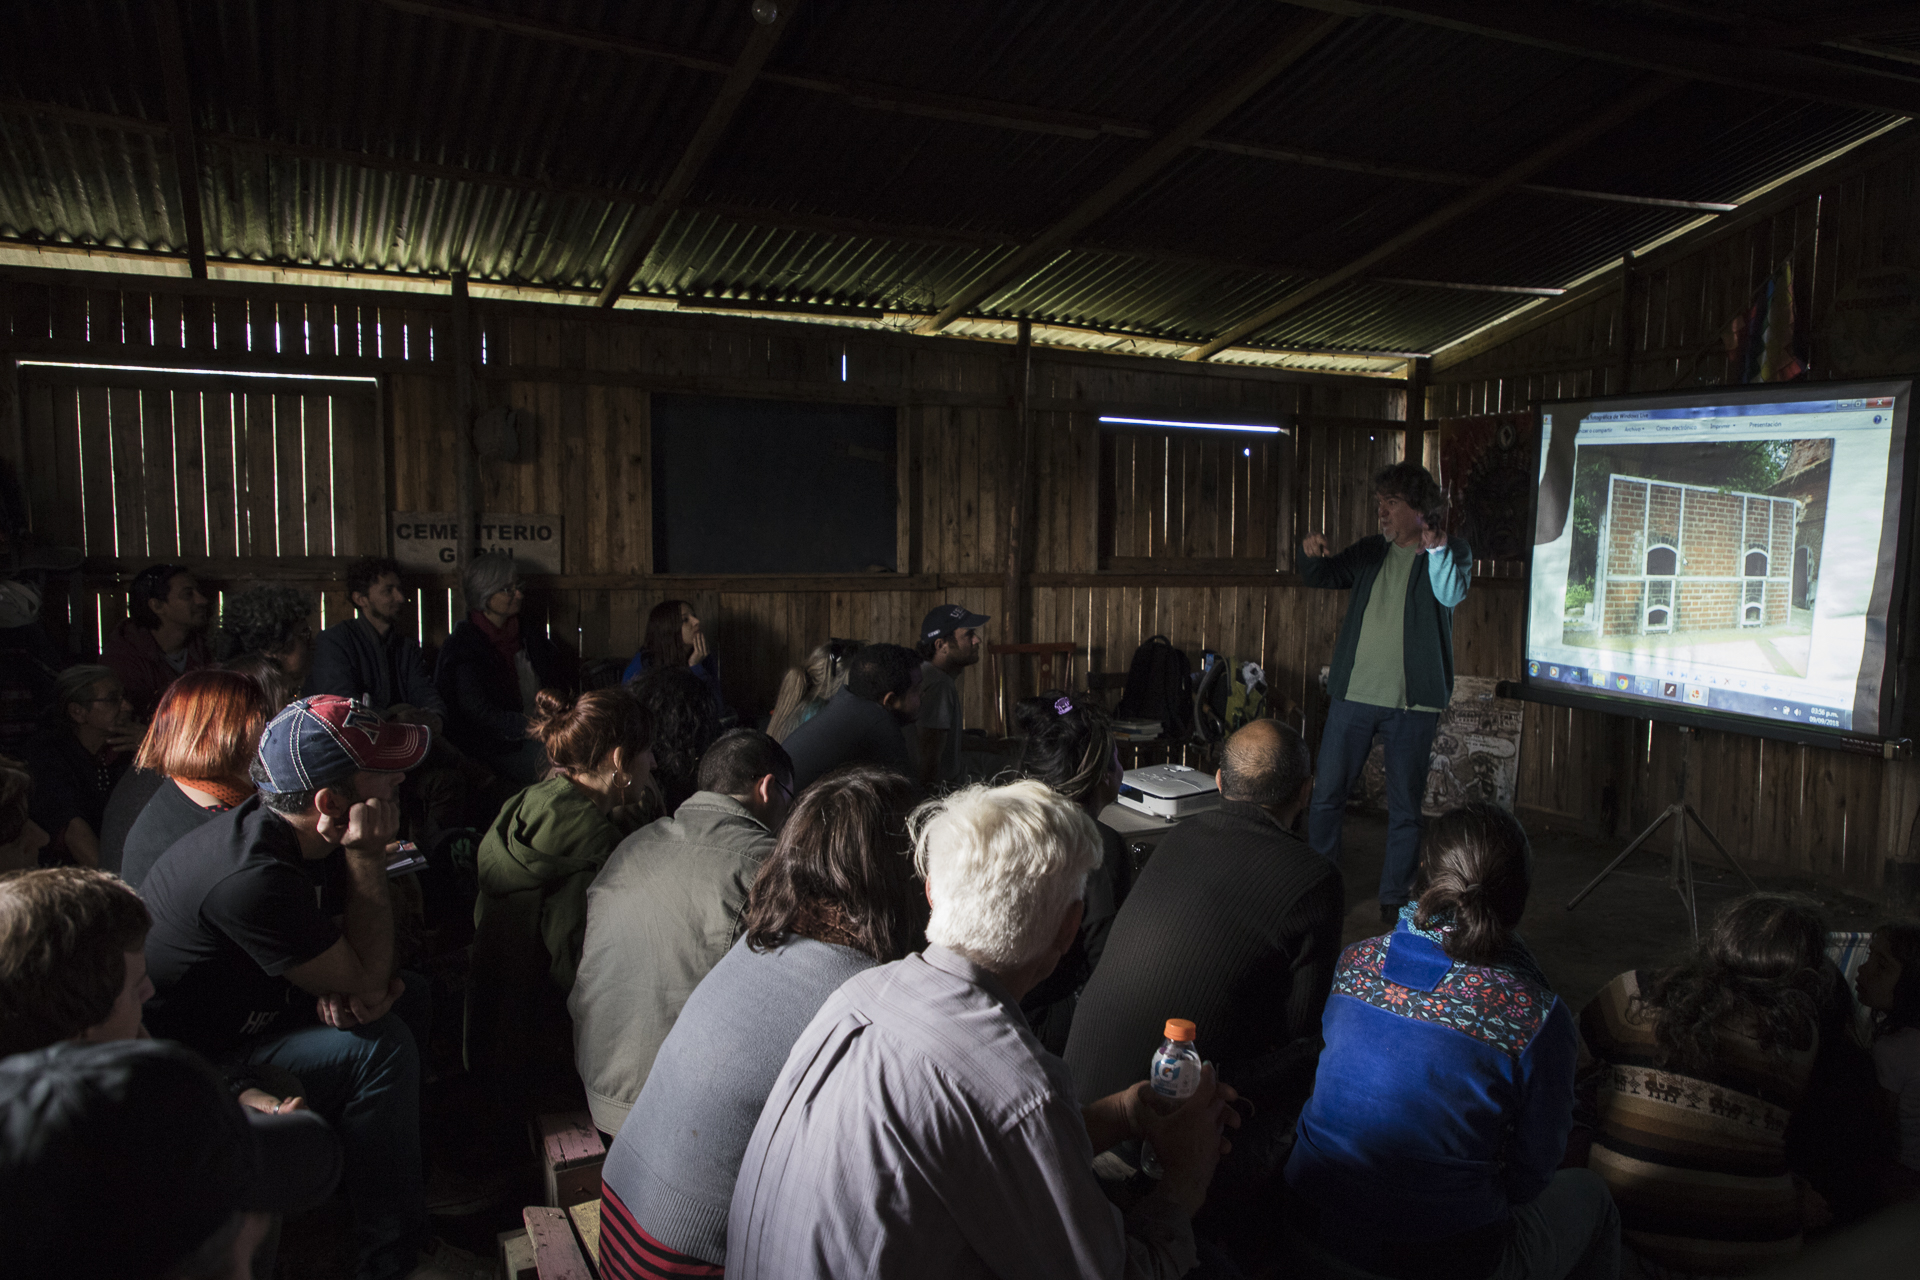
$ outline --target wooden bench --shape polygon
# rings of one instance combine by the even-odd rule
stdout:
[[[578,1241],[566,1210],[543,1206],[531,1206],[523,1209],[524,1235],[531,1247],[537,1280],[595,1280],[595,1271]]]
[[[606,1154],[605,1147],[588,1111],[539,1115],[534,1122],[534,1143],[542,1163],[545,1206],[562,1210],[600,1197],[601,1170]]]

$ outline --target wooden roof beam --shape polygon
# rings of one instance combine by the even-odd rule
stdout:
[[[1571,132],[1535,150],[1496,175],[1424,217],[1369,252],[1281,298],[1278,302],[1233,324],[1226,331],[1183,357],[1189,360],[1206,360],[1343,284],[1365,274],[1434,231],[1459,220],[1509,190],[1534,173],[1595,140],[1677,88],[1681,82],[1668,76],[1649,80]]]
[[[1361,3],[1356,0],[1288,0],[1294,6],[1353,16],[1380,15],[1647,69],[1667,75],[1728,85],[1767,95],[1804,98],[1893,115],[1920,117],[1920,79],[1788,51],[1707,38],[1690,28],[1643,21],[1564,0],[1392,0],[1388,3]]]
[[[608,278],[595,300],[600,307],[611,307],[625,293],[675,211],[680,207],[698,174],[719,143],[801,0],[784,0],[770,23],[754,22],[745,45],[655,200],[635,212],[614,246]]]
[[[200,172],[182,30],[175,0],[151,0],[150,10],[156,29],[156,46],[163,76],[164,94],[175,163],[178,193],[191,275],[196,279],[208,278],[204,225],[200,200]]]
[[[1076,235],[1167,166],[1199,138],[1330,35],[1345,19],[1321,14],[1290,23],[1284,36],[1203,100],[1180,121],[1136,155],[1109,180],[1013,254],[961,286],[936,315],[916,329],[922,334],[933,334],[1006,285],[1028,277],[1065,248]]]

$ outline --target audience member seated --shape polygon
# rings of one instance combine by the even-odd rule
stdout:
[[[1659,972],[1631,971],[1617,977],[1581,1011],[1580,1029],[1597,1068],[1596,1125],[1588,1166],[1607,1180],[1619,1209],[1624,1241],[1631,1253],[1659,1268],[1727,1274],[1753,1271],[1799,1251],[1804,1227],[1821,1225],[1822,1208],[1789,1171],[1784,1136],[1812,1072],[1818,1045],[1819,994],[1825,965],[1826,924],[1812,902],[1788,895],[1755,893],[1726,904],[1685,962]]]
[[[710,697],[716,718],[725,719],[727,712],[720,680],[718,654],[711,650],[701,623],[689,602],[682,600],[666,600],[655,606],[648,614],[642,646],[633,656],[623,674],[623,683],[632,683],[648,672],[665,669],[686,669],[699,678]]]
[[[30,817],[31,777],[22,762],[0,755],[0,873],[37,867],[41,853],[49,839],[46,832]]]
[[[212,657],[205,632],[209,617],[209,602],[189,569],[179,564],[155,564],[137,574],[128,587],[128,616],[103,643],[102,661],[119,675],[139,721],[150,718],[166,686],[179,675],[211,665]]]
[[[851,657],[863,646],[859,640],[831,639],[810,652],[803,666],[791,667],[783,678],[767,730],[776,741],[784,742],[794,729],[812,718],[847,681]]]
[[[918,784],[929,793],[966,782],[971,768],[962,750],[963,715],[956,679],[981,660],[983,643],[980,630],[991,618],[973,613],[956,603],[937,606],[926,615],[917,638],[916,651],[923,661],[920,704],[914,744]],[[1002,762],[996,757],[972,761],[974,773],[992,774]]]
[[[1896,921],[1882,925],[1873,933],[1869,955],[1855,976],[1861,1004],[1873,1012],[1872,1057],[1884,1120],[1895,1136],[1894,1167],[1887,1171],[1884,1190],[1888,1199],[1920,1198],[1920,922]]]
[[[119,1040],[109,1043],[63,1043],[0,1060],[0,1238],[6,1241],[6,1274],[27,1277],[114,1277],[126,1280],[246,1280],[275,1214],[301,1213],[322,1204],[341,1176],[340,1144],[323,1120],[309,1112],[267,1115],[233,1106],[215,1070],[185,1047],[142,1040]]]
[[[1257,1130],[1263,1139],[1293,1120],[1312,1081],[1313,1051],[1340,947],[1344,903],[1342,875],[1293,831],[1311,797],[1312,769],[1309,748],[1297,732],[1275,720],[1256,720],[1234,733],[1224,745],[1216,780],[1223,796],[1219,809],[1184,820],[1160,841],[1116,918],[1076,1009],[1064,1055],[1083,1101],[1106,1095],[1137,1077],[1160,1043],[1168,1017],[1194,1021],[1206,1055],[1234,1087],[1255,1102]],[[1265,1144],[1241,1143],[1236,1169],[1257,1152],[1263,1161],[1273,1155]]]
[[[721,725],[705,686],[687,671],[677,668],[652,670],[624,688],[645,708],[653,731],[652,747],[654,760],[651,786],[641,798],[637,822],[644,823],[662,816],[671,816],[698,788],[697,776],[703,755],[721,733]]]
[[[1035,1041],[1016,1003],[1067,952],[1078,931],[1085,880],[1100,858],[1099,838],[1086,812],[1042,784],[1025,779],[999,788],[968,787],[916,812],[912,830],[931,908],[926,951],[854,976],[830,996],[800,1035],[775,1081],[743,1159],[728,1219],[726,1274],[737,1280],[846,1276],[1174,1276],[1196,1262],[1191,1226],[1221,1151],[1233,1093],[1204,1068],[1198,1092],[1167,1116],[1149,1104],[1146,1082],[1080,1109],[1067,1068]],[[1156,1188],[1122,1218],[1092,1172],[1096,1152],[1134,1136],[1150,1138],[1166,1172]]]
[[[792,796],[792,765],[779,745],[758,730],[735,729],[719,737],[700,762],[698,790],[670,817],[652,822],[621,841],[588,889],[584,951],[568,1003],[573,1022],[576,1062],[596,1124],[606,1133],[618,1132],[683,1004],[738,938],[750,886],[773,847]]]
[[[127,832],[118,873],[131,885],[139,889],[161,855],[182,837],[253,797],[252,765],[265,724],[275,714],[259,684],[238,672],[210,669],[183,675],[166,691],[135,757],[135,767],[162,781]]]
[[[1325,1047],[1287,1166],[1289,1224],[1309,1254],[1319,1252],[1376,1276],[1611,1279],[1618,1267],[1620,1224],[1604,1183],[1588,1169],[1557,1170],[1571,1129],[1577,1037],[1569,1011],[1548,986],[1516,931],[1531,888],[1531,853],[1525,833],[1510,813],[1478,803],[1430,822],[1422,856],[1425,890],[1402,910],[1394,932],[1350,946],[1340,957],[1323,1021]]]
[[[240,674],[254,681],[261,689],[267,701],[270,714],[276,714],[302,693],[298,686],[290,682],[286,674],[274,660],[262,653],[247,653],[220,664],[221,669]]]
[[[462,581],[468,616],[455,626],[441,650],[433,680],[447,711],[446,734],[455,746],[521,788],[542,778],[549,764],[526,725],[539,689],[569,687],[561,652],[545,634],[528,634],[520,622],[523,595],[512,556],[490,551],[473,558]]]
[[[796,787],[802,789],[833,768],[848,764],[874,764],[912,776],[912,766],[903,727],[913,723],[919,708],[921,663],[916,652],[891,643],[864,646],[851,660],[847,686],[835,694],[817,714],[792,731],[783,743],[794,763]]]
[[[648,1280],[661,1274],[712,1275],[725,1260],[727,1219],[732,1193],[750,1135],[792,1045],[829,995],[857,973],[901,959],[924,944],[925,900],[910,859],[906,823],[916,792],[907,779],[885,770],[856,766],[831,773],[801,795],[752,886],[740,938],[685,1001],[609,1151],[603,1172],[600,1280]]]
[[[268,583],[253,586],[225,597],[218,626],[211,637],[214,660],[225,664],[246,656],[260,655],[283,675],[289,688],[298,692],[306,682],[315,649],[312,622],[314,603],[309,593],[291,585]]]
[[[429,1243],[419,1126],[420,1052],[431,1015],[424,981],[395,972],[394,915],[385,864],[398,821],[393,794],[405,770],[416,766],[427,751],[427,729],[386,722],[343,699],[322,696],[294,701],[267,724],[251,771],[258,794],[179,839],[156,863],[141,887],[154,923],[145,948],[155,992],[146,1012],[154,1035],[180,1041],[227,1066],[270,1064],[301,1079],[309,1105],[335,1125],[345,1147],[345,1188],[352,1209],[359,1274],[376,1279],[408,1273]],[[338,848],[344,855],[347,900],[340,925],[323,913],[306,867]]]
[[[515,1120],[530,1085],[527,1074],[540,1034],[565,1025],[564,1000],[574,984],[586,928],[588,888],[622,837],[608,813],[647,785],[651,768],[651,725],[641,704],[620,688],[572,696],[542,689],[531,731],[558,773],[517,793],[503,806],[477,851],[479,887],[464,1028],[467,1066],[492,1088],[501,1121]]]
[[[1016,770],[1048,785],[1095,817],[1102,848],[1101,864],[1089,875],[1084,913],[1078,937],[1058,966],[1021,1000],[1035,1034],[1051,1054],[1063,1055],[1078,999],[1104,951],[1113,922],[1131,887],[1131,863],[1121,835],[1096,819],[1117,798],[1122,770],[1112,729],[1104,710],[1083,695],[1077,698],[1055,689],[1017,702],[1014,715],[1023,738]],[[1120,1084],[1137,1077],[1139,1062],[1133,1062]]]
[[[387,717],[426,725],[438,735],[444,727],[446,705],[426,669],[417,640],[401,624],[409,603],[395,559],[369,556],[349,563],[345,576],[348,595],[359,615],[322,630],[316,642],[313,663],[307,686],[309,692],[332,694],[358,701]]]
[[[62,656],[55,650],[39,620],[40,592],[31,584],[15,580],[0,581],[0,754],[18,758],[27,741],[41,730],[45,710],[49,705]]]
[[[145,1037],[142,1009],[152,990],[143,949],[151,922],[145,905],[129,886],[110,874],[89,868],[65,867],[0,874],[0,1057],[41,1049],[66,1040],[101,1042]]]
[[[26,761],[35,781],[32,797],[33,818],[49,835],[51,843],[41,856],[46,864],[100,865],[100,830],[108,798],[131,763],[131,751],[141,742],[141,726],[132,719],[132,710],[119,677],[107,666],[80,665],[68,668],[59,675],[47,728],[28,743]]]

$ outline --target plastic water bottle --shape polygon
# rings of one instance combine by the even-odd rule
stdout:
[[[1194,1094],[1200,1085],[1202,1062],[1195,1042],[1197,1031],[1194,1022],[1184,1019],[1169,1019],[1164,1028],[1165,1039],[1153,1056],[1150,1067],[1150,1087],[1156,1094],[1174,1101],[1183,1101]],[[1141,1150],[1141,1170],[1154,1179],[1162,1176],[1163,1170],[1149,1142],[1143,1142]]]

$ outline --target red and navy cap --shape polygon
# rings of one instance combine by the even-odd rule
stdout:
[[[430,749],[430,731],[424,726],[382,720],[376,713],[348,699],[333,695],[321,695],[294,700],[269,722],[262,736],[258,757],[269,783],[263,789],[282,794],[316,790],[360,772],[403,772],[419,764]]]

